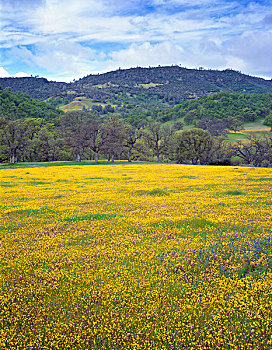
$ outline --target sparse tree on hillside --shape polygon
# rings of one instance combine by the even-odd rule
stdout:
[[[197,128],[202,128],[200,129],[207,130],[213,136],[217,136],[221,135],[226,132],[226,128],[227,130],[230,123],[227,120],[215,118],[208,116],[203,116],[200,121],[196,124]]]
[[[232,118],[228,118],[227,120],[226,118],[226,125],[227,129],[228,129],[235,132],[236,133],[238,131],[243,129],[243,122],[237,119]]]

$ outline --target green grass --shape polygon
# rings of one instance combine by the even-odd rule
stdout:
[[[156,189],[148,190],[141,190],[137,191],[137,194],[140,195],[144,195],[155,196],[153,197],[158,196],[167,196],[170,194],[164,190],[155,188]]]
[[[26,185],[34,186],[38,185],[51,184],[51,182],[39,181],[29,181],[24,183],[26,183]]]
[[[167,220],[162,222],[154,223],[153,225],[154,227],[173,228],[181,229],[188,226],[193,229],[197,229],[202,228],[209,226],[215,226],[215,224],[210,221],[203,218],[193,218],[195,219],[190,219],[175,221]]]
[[[266,177],[264,178],[247,178],[246,181],[260,182],[271,181],[272,181],[272,178]]]
[[[90,237],[87,237],[82,235],[70,240],[67,242],[67,246],[71,247],[80,246],[84,246],[88,245],[88,240],[89,242]]]
[[[195,179],[198,177],[194,176],[180,176],[176,178],[180,179],[184,179],[182,178],[189,179]]]
[[[0,185],[0,187],[14,187],[18,185],[13,183],[7,182],[1,182]]]
[[[40,209],[23,209],[17,210],[14,212],[12,213],[16,214],[30,216],[34,215],[43,214],[48,212],[52,213],[56,213],[56,210],[53,210],[47,207],[44,207]]]
[[[265,135],[269,135],[268,127],[263,124],[263,120],[259,120],[254,122],[249,123],[245,123],[242,130],[240,131],[243,133],[229,133],[227,134],[227,138],[229,141],[236,142],[240,140],[246,140],[248,137],[253,136],[257,138],[261,138]]]
[[[244,129],[255,129],[266,130],[268,127],[267,126],[263,124],[263,120],[258,120],[254,122],[244,123]]]
[[[232,142],[236,142],[240,140],[244,140],[248,138],[248,136],[244,134],[234,133],[230,133],[228,134],[227,135],[227,139]]]
[[[230,190],[225,193],[228,195],[243,195],[244,193],[242,191],[238,190]]]
[[[61,220],[61,221],[70,222],[75,222],[87,220],[87,221],[96,220],[107,220],[112,218],[121,217],[122,217],[122,215],[112,214],[87,214],[83,216],[79,216],[67,217]]]
[[[113,162],[114,163],[104,160],[102,160],[97,163],[93,161],[89,161],[84,161],[79,162],[73,161],[67,161],[45,162],[36,162],[30,163],[32,162],[10,163],[1,163],[0,166],[0,170],[8,169],[25,168],[45,167],[60,166],[80,166],[91,165],[95,166],[104,165],[125,165],[146,164],[154,164],[151,162],[141,161],[137,161],[129,163],[127,160],[120,160]],[[164,164],[161,162],[157,163],[160,164]],[[29,174],[28,172],[25,174]]]

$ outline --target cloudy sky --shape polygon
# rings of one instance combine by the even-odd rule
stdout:
[[[0,76],[14,76],[37,75],[60,81],[70,81],[91,73],[104,72],[120,68],[141,67],[178,64],[188,68],[202,67],[216,69],[233,68],[247,74],[272,79],[272,1],[224,0],[0,0]]]

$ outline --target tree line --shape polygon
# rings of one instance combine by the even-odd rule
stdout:
[[[57,122],[49,122],[42,118],[8,119],[0,118],[0,161],[13,163],[18,162],[39,162],[73,160],[79,161],[86,160],[93,160],[97,163],[101,158],[113,162],[117,159],[127,159],[129,163],[135,160],[146,161],[158,161],[192,164],[228,165],[240,163],[251,164],[258,166],[272,166],[272,139],[271,135],[259,139],[252,137],[242,142],[230,143],[222,137],[214,136],[207,130],[200,128],[194,128],[182,131],[182,126],[169,125],[154,121],[139,124],[134,126],[113,115],[102,117],[87,111],[72,111],[59,116]]]

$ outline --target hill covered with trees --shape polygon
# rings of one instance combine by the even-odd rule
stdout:
[[[164,121],[173,120],[181,118],[185,125],[195,124],[200,121],[208,118],[214,121],[217,120],[226,121],[224,120],[232,119],[241,123],[254,122],[260,119],[264,120],[265,125],[269,125],[270,118],[272,114],[272,94],[269,93],[261,94],[230,93],[222,92],[211,95],[203,96],[195,100],[190,100],[177,105],[170,109],[160,118]]]
[[[221,71],[217,70],[189,69],[178,66],[168,66],[164,67],[160,67],[121,69],[103,74],[89,75],[76,81],[69,83],[62,83],[49,81],[44,78],[28,77],[30,78],[0,78],[0,85],[5,88],[10,86],[13,92],[21,91],[28,94],[30,97],[42,100],[50,99],[50,102],[55,105],[61,105],[66,104],[78,98],[87,98],[96,103],[111,104],[131,104],[136,105],[142,102],[155,102],[165,105],[173,105],[178,104],[189,99],[195,99],[204,95],[208,95],[220,92],[255,93],[272,93],[272,81],[246,75],[236,71],[228,69]]]

